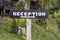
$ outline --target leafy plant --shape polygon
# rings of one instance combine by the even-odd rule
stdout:
[[[22,0],[20,1],[15,4],[15,8],[19,10],[23,10],[24,8],[24,6],[26,2],[26,0]]]

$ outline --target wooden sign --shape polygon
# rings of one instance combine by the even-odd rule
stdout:
[[[10,17],[13,18],[29,18],[27,19],[32,18],[47,18],[48,16],[48,11],[44,10],[10,10]]]

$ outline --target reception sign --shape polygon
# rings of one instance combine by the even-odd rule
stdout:
[[[44,10],[10,10],[10,17],[13,18],[47,18],[48,16],[48,11]]]

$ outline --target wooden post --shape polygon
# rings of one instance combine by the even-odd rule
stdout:
[[[26,21],[27,29],[27,40],[31,40],[31,19],[27,19]]]
[[[26,36],[26,40],[31,40],[31,19],[26,19],[26,29],[27,33]],[[30,8],[30,0],[27,0],[27,2],[25,6],[25,10],[29,10]]]

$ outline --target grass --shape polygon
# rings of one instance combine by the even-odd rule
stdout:
[[[0,40],[21,40],[17,37],[19,36],[16,36],[16,35],[5,32],[1,32],[0,35]]]
[[[11,29],[12,21],[13,20],[7,17],[4,18],[6,19],[0,19],[0,40],[25,40],[26,39],[25,36],[21,36],[21,37],[16,34],[10,33]]]
[[[38,23],[33,23],[32,32],[32,40],[60,40],[60,32],[58,28],[58,26],[55,19],[50,18],[50,19],[47,20],[47,25],[44,29],[44,27],[37,24]]]
[[[47,26],[45,27],[41,26],[37,24],[33,18],[34,21],[32,21],[32,40],[60,40],[60,31],[58,27],[58,25],[55,19],[51,18],[50,17],[47,21]],[[1,20],[0,21],[0,40],[26,40],[26,38],[27,37],[23,36],[20,37],[15,34],[13,34],[9,32],[11,29],[12,19],[8,18],[7,19]]]

